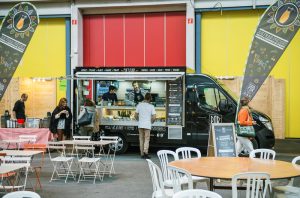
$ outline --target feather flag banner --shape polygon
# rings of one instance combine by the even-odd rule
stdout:
[[[247,97],[251,100],[255,95],[278,61],[296,34],[300,26],[300,0],[279,0],[269,7],[262,16],[253,39],[248,57],[244,74],[244,78],[241,90],[241,94],[240,97]]]
[[[18,65],[22,58],[39,23],[39,18],[35,7],[31,3],[23,2],[16,5],[10,9],[7,15],[3,20],[0,32],[0,102],[2,98]]]

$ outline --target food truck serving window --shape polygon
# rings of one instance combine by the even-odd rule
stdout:
[[[102,124],[105,123],[110,124],[113,120],[115,125],[120,124],[124,121],[130,122],[133,121],[131,117],[132,113],[135,109],[137,102],[135,97],[137,92],[132,91],[134,82],[138,83],[138,87],[145,92],[151,92],[152,101],[151,102],[155,107],[157,111],[157,115],[159,123],[154,123],[160,126],[184,126],[184,93],[185,73],[181,70],[177,71],[165,72],[165,70],[161,71],[116,71],[98,71],[98,69],[85,71],[83,69],[74,73],[74,75],[78,82],[78,106],[83,105],[84,97],[93,98],[98,106],[97,108],[102,108]],[[111,85],[117,88],[117,101],[107,101],[102,97],[108,90]],[[92,95],[81,94],[88,87],[84,87],[84,81],[91,81],[89,85],[92,91]],[[106,109],[109,109],[109,113]]]

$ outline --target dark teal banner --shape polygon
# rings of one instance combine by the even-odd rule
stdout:
[[[300,0],[279,0],[268,8],[263,15],[260,21],[254,36],[248,58],[247,60],[241,92],[241,98],[246,96],[251,100],[255,95],[285,50],[297,32],[300,26]]]
[[[29,43],[34,33],[39,22],[39,18],[36,9],[32,4],[25,2],[16,5],[8,12],[7,16],[3,20],[0,32],[0,102],[14,73],[19,63],[22,58]]]

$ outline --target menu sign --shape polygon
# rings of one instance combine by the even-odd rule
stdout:
[[[183,100],[183,91],[182,78],[179,78],[173,81],[168,81],[167,84],[167,125],[180,125],[181,127],[183,120],[183,106],[182,108]]]
[[[210,143],[213,143],[214,151],[214,156],[221,157],[237,157],[236,144],[235,127],[233,123],[213,123],[212,122],[211,127],[210,139],[212,138],[213,140],[214,141]]]

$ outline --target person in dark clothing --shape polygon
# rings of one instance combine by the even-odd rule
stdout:
[[[116,93],[117,89],[116,87],[111,85],[110,87],[109,85],[109,91],[107,93],[103,94],[102,99],[104,101],[111,101],[112,103],[113,104],[118,101],[118,99]]]
[[[25,101],[27,101],[28,97],[29,96],[25,93],[24,92],[21,96],[21,99],[17,101],[16,102],[13,109],[13,117],[18,120],[17,121],[19,125],[23,126],[26,118],[25,111]]]
[[[70,127],[72,122],[72,114],[70,109],[67,105],[67,99],[65,98],[61,98],[58,105],[54,110],[52,113],[50,124],[50,128],[49,126],[50,131],[54,134],[54,138],[56,138],[60,141],[70,137],[70,133],[71,131]]]
[[[137,81],[133,81],[132,84],[133,90],[130,94],[130,98],[132,102],[133,100],[135,104],[139,104],[138,103],[143,101],[144,99],[145,94],[147,93],[144,89],[140,88]]]

